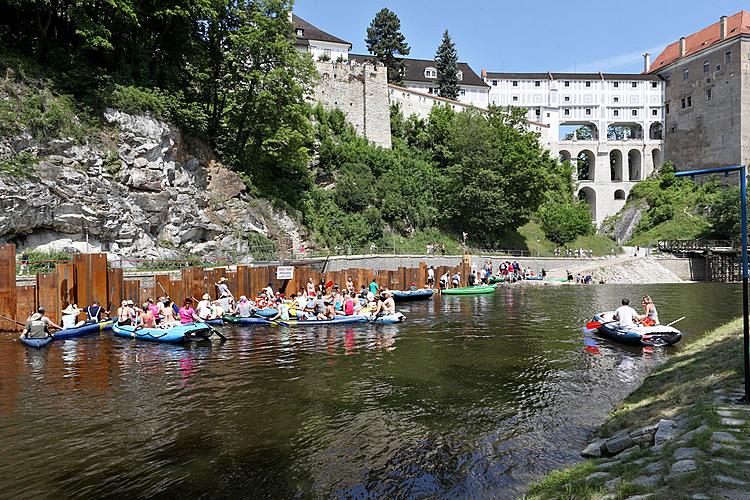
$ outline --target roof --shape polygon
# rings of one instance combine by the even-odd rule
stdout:
[[[323,41],[333,43],[346,44],[351,49],[352,45],[351,43],[321,30],[307,21],[292,13],[292,19],[296,33],[300,29],[304,30],[302,36],[297,35],[297,41],[308,41],[312,40],[317,41]]]
[[[638,74],[634,73],[630,74],[604,73],[509,73],[487,72],[487,79],[510,80],[601,80],[614,81],[637,80],[657,81],[661,80],[660,76],[647,74]]]
[[[750,13],[743,10],[727,18],[727,32],[724,40],[721,39],[721,20],[697,32],[685,37],[685,57],[693,55],[709,48],[725,40],[730,39],[746,34],[750,34]],[[680,40],[679,40],[668,45],[653,62],[650,67],[648,73],[654,73],[666,67],[681,58],[680,53]]]
[[[424,76],[425,69],[429,67],[436,67],[436,62],[433,60],[428,60],[408,58],[403,58],[406,64],[406,69],[403,78],[404,81],[429,83],[433,83],[437,80],[433,78],[428,78]],[[463,74],[463,79],[458,83],[461,85],[483,87],[490,87],[467,63],[459,62],[457,67]],[[349,60],[354,60],[358,62],[374,62],[374,56],[370,55],[349,54]]]

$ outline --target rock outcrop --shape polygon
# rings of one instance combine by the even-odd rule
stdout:
[[[72,141],[56,141],[40,146],[22,137],[7,139],[0,149],[11,155],[26,150],[42,159],[27,176],[0,175],[0,240],[15,242],[20,248],[81,248],[87,234],[91,250],[107,251],[118,256],[138,258],[171,258],[192,255],[230,256],[242,260],[252,258],[252,232],[279,240],[282,248],[298,247],[306,240],[304,231],[286,211],[272,207],[268,201],[248,197],[244,183],[238,175],[220,164],[207,146],[184,138],[179,130],[150,116],[128,114],[111,109],[104,114],[105,120],[115,128],[113,152],[98,146],[76,144]]]

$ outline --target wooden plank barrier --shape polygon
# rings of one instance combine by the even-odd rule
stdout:
[[[75,303],[76,297],[75,269],[74,264],[70,263],[61,264],[56,264],[57,288],[58,294],[57,301],[60,311],[72,303]]]
[[[59,324],[61,311],[58,287],[58,277],[56,272],[50,273],[37,273],[36,278],[37,307],[45,307],[48,317],[54,322]]]
[[[0,247],[0,314],[9,318],[16,319],[17,309],[16,282],[16,272],[15,245],[11,244],[2,244]],[[18,327],[14,322],[0,319],[0,330],[11,331],[17,331]]]
[[[140,292],[140,279],[128,279],[123,281],[123,291],[124,295],[123,300],[132,300],[134,303],[138,301]]]
[[[110,312],[112,315],[116,314],[117,308],[121,306],[121,303],[124,299],[123,276],[123,270],[120,268],[116,269],[107,269],[107,296],[103,302],[100,298],[103,307],[109,307]]]
[[[75,268],[75,303],[82,308],[92,304],[94,300],[98,300],[102,304],[106,305],[108,292],[107,289],[107,259],[106,254],[100,253],[94,254],[77,254],[73,256],[73,264]]]
[[[33,284],[28,286],[16,286],[17,308],[15,318],[19,323],[24,323],[29,315],[37,310],[38,308],[36,301],[36,288]],[[16,330],[22,329],[21,325],[16,325]]]

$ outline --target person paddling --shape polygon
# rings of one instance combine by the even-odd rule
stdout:
[[[192,306],[192,298],[184,298],[183,306],[179,310],[180,323],[183,325],[193,323],[194,321],[201,322],[201,319],[196,313]]]
[[[109,315],[110,311],[106,311],[101,307],[99,301],[95,300],[92,305],[88,306],[85,311],[86,311],[86,323],[98,323],[102,321],[104,315]]]
[[[53,322],[51,319],[45,316],[47,310],[43,307],[39,307],[36,313],[35,313],[30,316],[23,331],[21,336],[22,338],[37,339],[42,339],[51,336],[50,329],[53,328],[61,331],[62,327]]]

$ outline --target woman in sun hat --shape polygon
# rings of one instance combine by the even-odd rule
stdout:
[[[77,318],[81,311],[78,309],[76,304],[69,304],[62,312],[62,321],[61,321],[63,329],[69,329],[79,327],[86,323],[84,321],[77,321]]]

